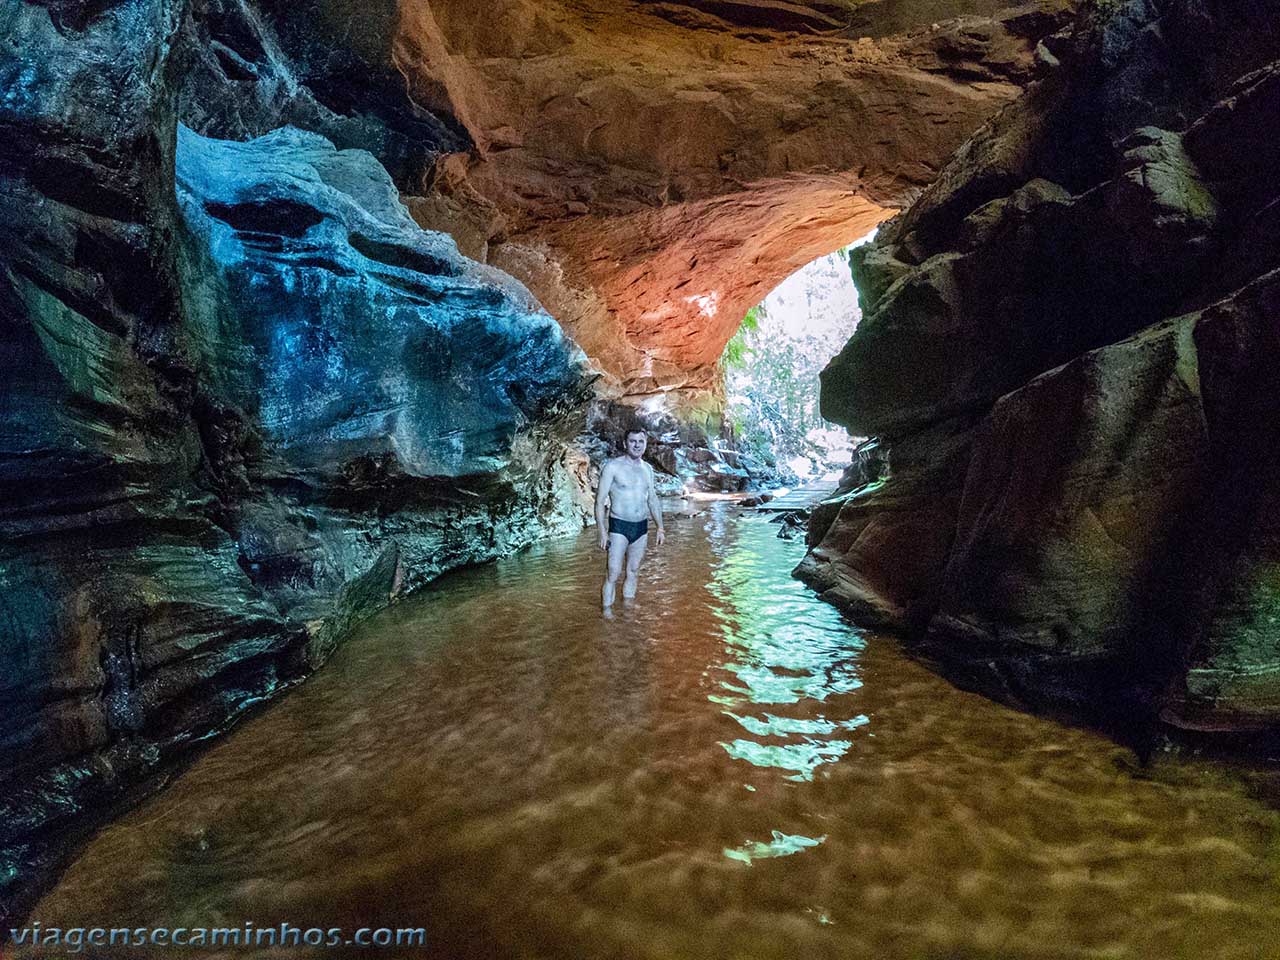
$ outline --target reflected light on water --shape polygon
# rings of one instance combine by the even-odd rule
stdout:
[[[904,655],[892,639],[856,630],[788,575],[804,547],[776,538],[776,525],[715,502],[698,518],[670,518],[666,546],[649,548],[637,602],[605,622],[597,609],[602,559],[593,535],[543,544],[506,561],[454,574],[365,624],[317,676],[210,748],[168,789],[100,833],[31,915],[48,926],[243,925],[427,927],[427,951],[290,949],[296,960],[331,958],[738,960],[942,960],[1142,960],[1280,957],[1280,819],[1226,771],[1199,763],[1140,766],[1127,751],[1093,734],[1009,710],[953,688]],[[278,952],[244,950],[182,955],[267,960]]]
[[[726,694],[708,694],[708,701],[729,708],[722,711],[756,739],[739,738],[719,744],[729,756],[757,767],[786,771],[789,781],[812,781],[816,767],[837,762],[853,744],[842,736],[870,721],[864,713],[832,721],[816,711],[831,698],[858,690],[857,658],[864,645],[859,635],[844,624],[834,609],[814,606],[811,596],[786,579],[754,539],[727,541],[708,588],[717,601],[710,607],[720,621],[726,659],[716,667],[730,676],[717,684]],[[776,830],[767,854],[756,844],[749,856],[742,849],[726,850],[725,855],[737,859],[792,854],[816,842],[779,844],[787,835]],[[790,706],[791,716],[765,712],[762,717],[734,712],[750,705]]]
[[[775,830],[771,842],[752,842],[735,849],[726,848],[723,852],[725,857],[743,862],[749,865],[753,859],[787,856],[816,846],[825,841],[826,837],[811,838],[797,835],[787,835]]]

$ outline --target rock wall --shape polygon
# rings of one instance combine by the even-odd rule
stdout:
[[[1117,0],[1088,7],[1074,27],[1044,40],[1040,56],[1053,71],[968,141],[925,194],[855,257],[865,316],[856,334],[822,376],[823,413],[859,434],[879,437],[884,470],[850,472],[839,502],[815,514],[808,555],[796,572],[858,618],[905,630],[957,678],[998,696],[1108,722],[1141,739],[1161,728],[1269,743],[1280,730],[1280,632],[1275,624],[1280,396],[1274,374],[1280,339],[1280,252],[1271,233],[1280,203],[1280,84],[1280,16],[1270,4],[1246,1]]]
[[[755,457],[739,448],[738,439],[724,422],[718,408],[707,408],[701,417],[686,409],[679,417],[662,410],[647,410],[617,401],[601,399],[592,404],[588,412],[588,437],[584,437],[583,449],[588,453],[592,467],[591,482],[595,485],[598,470],[607,458],[624,455],[626,433],[642,429],[648,437],[644,458],[653,468],[657,493],[665,497],[680,497],[693,492],[736,493],[780,486],[784,480],[775,460]]]
[[[52,0],[0,7],[0,396],[0,783],[0,918],[18,910],[67,845],[120,802],[162,778],[185,748],[223,729],[252,705],[301,679],[329,655],[351,622],[452,567],[502,555],[550,532],[581,529],[584,458],[566,443],[583,429],[590,379],[582,353],[519,283],[461,255],[447,236],[425,232],[410,218],[389,169],[404,183],[467,140],[459,129],[379,87],[377,72],[354,73],[375,88],[341,86],[360,50],[337,47],[314,69],[268,8],[155,0],[92,4]]]

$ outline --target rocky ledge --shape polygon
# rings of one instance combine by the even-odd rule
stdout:
[[[1044,40],[1038,52],[1048,75],[971,139],[923,196],[857,255],[854,270],[866,314],[856,334],[823,375],[824,414],[879,442],[877,455],[849,473],[837,501],[816,512],[809,534],[811,550],[796,573],[862,621],[901,629],[959,680],[1000,697],[1106,722],[1145,741],[1159,729],[1236,745],[1273,746],[1280,731],[1280,422],[1280,250],[1273,240],[1280,200],[1280,19],[1269,5],[1241,0],[1212,6],[1191,0],[1118,0],[1089,7],[1073,28]]]

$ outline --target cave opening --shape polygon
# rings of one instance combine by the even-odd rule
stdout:
[[[760,302],[748,310],[721,357],[725,394],[724,419],[737,447],[753,459],[775,465],[779,482],[790,484],[836,479],[849,463],[857,440],[844,428],[822,418],[819,405],[819,375],[853,333],[863,314],[850,268],[849,251],[874,239],[874,230],[854,242],[808,262],[772,289]]]

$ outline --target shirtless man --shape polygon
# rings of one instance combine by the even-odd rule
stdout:
[[[652,468],[642,460],[647,443],[647,434],[639,429],[628,431],[625,437],[625,455],[606,461],[602,470],[596,499],[595,512],[601,550],[607,550],[607,573],[602,588],[602,600],[605,613],[611,611],[617,582],[625,563],[626,573],[623,589],[624,600],[634,599],[637,587],[637,574],[645,553],[649,516],[656,522],[656,544],[663,545],[665,537],[661,508],[655,491]]]

